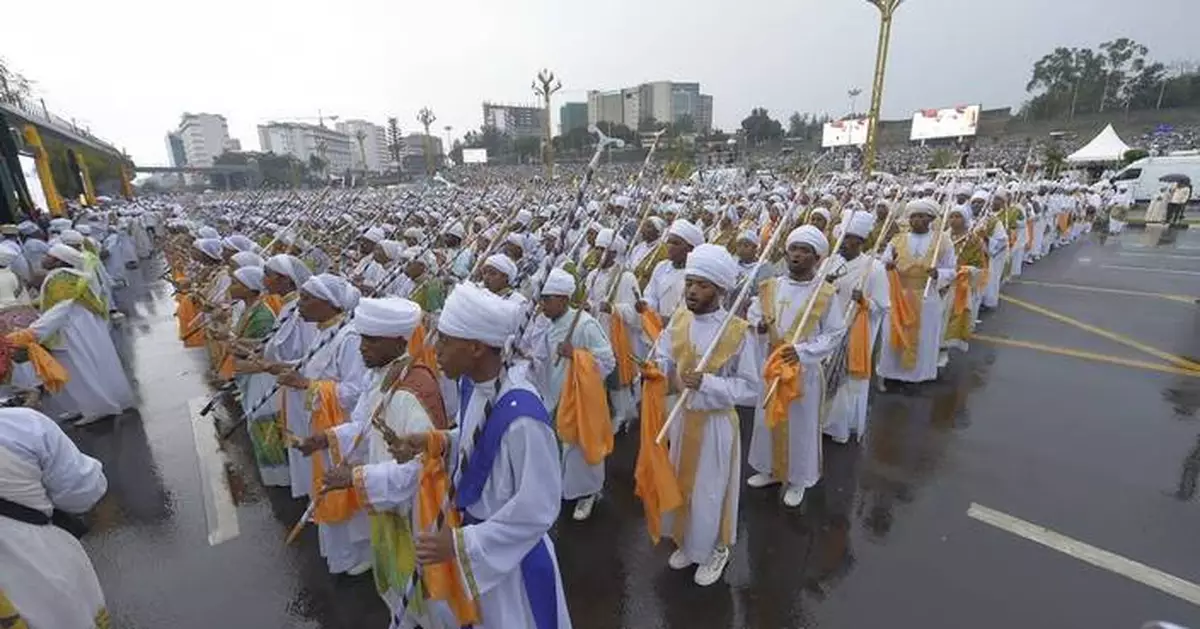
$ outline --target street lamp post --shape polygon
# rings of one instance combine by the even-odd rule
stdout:
[[[448,155],[450,154],[451,142],[451,135],[453,127],[451,125],[447,125],[443,128],[446,135],[446,142],[444,148],[444,152]]]
[[[863,162],[863,172],[865,177],[869,177],[874,168],[877,150],[877,139],[881,104],[893,16],[902,0],[866,0],[880,11],[880,25],[875,68],[872,87],[871,102],[868,118],[868,133]]]
[[[427,170],[427,175],[432,176],[435,170],[434,168],[430,132],[430,127],[432,123],[436,121],[436,116],[428,107],[424,107],[418,112],[417,119],[424,127],[423,146]]]
[[[543,159],[546,171],[547,180],[553,177],[553,152],[551,122],[551,98],[553,94],[560,90],[562,86],[561,81],[556,78],[554,74],[547,69],[542,69],[531,86],[535,95],[542,97],[544,105],[543,126]]]

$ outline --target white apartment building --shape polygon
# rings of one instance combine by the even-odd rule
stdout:
[[[385,128],[364,120],[352,119],[338,122],[335,129],[347,136],[351,142],[351,169],[357,171],[365,171],[381,173],[389,169],[393,160],[389,152]]]
[[[186,113],[181,116],[180,123],[176,130],[168,133],[168,145],[171,149],[171,162],[177,166],[212,167],[215,158],[227,150],[235,150],[233,142],[229,135],[226,119],[221,115],[202,113]],[[185,163],[177,163],[181,157]]]
[[[643,119],[651,118],[660,123],[674,123],[684,116],[690,116],[697,131],[710,131],[712,126],[712,96],[700,93],[699,83],[683,83],[667,81],[656,81],[618,90],[588,91],[588,123],[593,124],[603,121],[623,125],[636,130]]]
[[[314,154],[326,162],[328,174],[341,174],[352,168],[352,141],[349,136],[339,131],[322,126],[300,123],[271,121],[264,125],[258,125],[258,131],[261,150],[281,155],[292,155],[306,164]]]

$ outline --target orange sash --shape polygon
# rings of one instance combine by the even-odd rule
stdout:
[[[610,327],[611,343],[616,359],[616,367],[618,382],[623,388],[632,384],[636,369],[632,344],[628,332],[620,314],[614,311],[610,315]]]
[[[895,347],[901,347],[906,354],[914,345],[914,341],[909,333],[910,329],[918,323],[914,306],[908,299],[909,295],[903,286],[897,269],[892,269],[887,271],[891,304],[890,331],[891,344]]]
[[[765,417],[766,425],[770,428],[774,428],[787,420],[788,416],[788,408],[792,401],[804,396],[804,385],[802,377],[803,369],[799,362],[789,363],[782,358],[782,351],[790,345],[784,344],[775,349],[769,357],[764,369],[764,382],[772,382],[778,378],[779,384],[775,392],[767,402]]]
[[[1026,223],[1026,233],[1027,241],[1025,245],[1025,251],[1027,252],[1032,250],[1034,242],[1034,221],[1030,219]]]
[[[199,310],[189,294],[181,293],[176,296],[177,303],[178,333],[180,339],[184,341],[184,345],[189,348],[202,347],[205,341],[204,336],[199,330],[201,322],[192,323],[198,316]]]
[[[661,535],[661,515],[682,506],[683,498],[665,443],[656,443],[656,439],[666,420],[666,397],[668,385],[665,375],[650,361],[642,364],[642,386],[640,446],[635,465],[635,494],[642,500],[648,530],[653,541],[657,543]]]
[[[435,374],[439,373],[435,345],[426,345],[426,331],[423,323],[416,327],[409,342],[409,353],[413,358],[415,363],[430,368]]]
[[[337,398],[336,382],[329,380],[313,381],[308,390],[308,404],[311,410],[310,423],[311,434],[323,433],[344,422],[345,415]],[[351,489],[341,489],[325,493],[322,500],[317,501],[312,520],[318,523],[334,523],[346,521],[364,506],[356,492]],[[312,495],[317,496],[322,488],[325,470],[324,458],[320,454],[312,456]],[[339,465],[341,461],[336,448],[330,450],[334,465]]]
[[[952,312],[956,315],[960,315],[966,311],[969,307],[970,287],[970,268],[965,266],[959,268],[954,281],[955,287],[955,292]]]
[[[588,465],[599,465],[613,449],[613,436],[609,410],[603,380],[591,353],[586,349],[574,348],[558,403],[555,420],[561,441],[580,447]]]
[[[27,352],[35,372],[47,390],[53,393],[58,393],[69,380],[70,376],[63,366],[38,342],[33,332],[27,328],[15,330],[7,335],[7,340]]]
[[[648,307],[640,314],[643,333],[648,337],[651,347],[656,343],[663,330],[663,323],[658,314]]]
[[[447,443],[446,433],[439,431],[427,432],[428,439],[419,484],[417,506],[418,533],[434,531],[440,514],[445,516],[441,526],[452,528],[461,527],[461,515],[451,504],[442,512],[442,506],[448,494],[450,483],[444,460]],[[446,561],[422,567],[422,581],[429,599],[447,602],[461,626],[479,624],[479,611],[475,602],[464,588],[456,562]]]
[[[849,374],[852,378],[861,380],[870,378],[872,372],[870,327],[868,303],[865,298],[858,301],[855,315],[850,326],[847,357]]]

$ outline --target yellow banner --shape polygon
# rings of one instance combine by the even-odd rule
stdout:
[[[25,125],[23,129],[23,136],[26,144],[34,154],[36,166],[46,200],[49,207],[47,208],[53,216],[60,216],[64,215],[65,204],[55,185],[48,154],[37,130],[33,125]]]

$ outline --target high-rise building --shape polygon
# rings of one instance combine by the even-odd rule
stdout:
[[[541,137],[543,133],[544,110],[538,107],[500,104],[485,102],[481,105],[483,109],[483,125],[491,127],[514,138],[535,137]]]
[[[424,151],[426,136],[422,133],[411,133],[403,138],[403,145],[400,151],[403,170],[411,173],[424,171],[426,167]],[[444,151],[442,139],[433,134],[429,134],[428,140],[431,153],[435,164],[440,164],[443,160]]]
[[[604,121],[614,124],[622,124],[636,130],[643,120],[652,119],[657,122],[674,124],[689,116],[696,132],[709,132],[712,126],[712,96],[700,93],[700,85],[694,82],[684,83],[657,81],[618,90],[588,92],[588,123],[593,124]]]
[[[345,134],[327,127],[302,123],[272,121],[258,127],[260,146],[263,151],[283,155],[291,155],[307,164],[314,155],[324,161],[328,173],[335,174],[343,173],[352,168],[351,138]]]
[[[588,103],[573,102],[575,103],[565,103],[560,108],[560,134],[565,134],[573,130],[587,127],[589,123],[588,112]]]
[[[170,159],[175,166],[186,165],[200,167],[212,167],[215,158],[227,150],[232,150],[232,140],[230,139],[226,119],[221,115],[202,113],[184,113],[176,130],[168,133],[167,138]],[[181,150],[183,161],[178,163]]]
[[[347,136],[351,142],[351,170],[382,173],[390,166],[392,159],[388,149],[385,129],[381,126],[362,120],[353,120],[337,121],[336,129]]]

